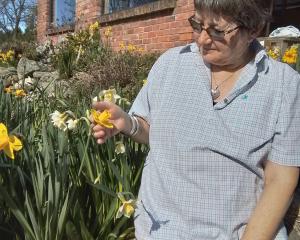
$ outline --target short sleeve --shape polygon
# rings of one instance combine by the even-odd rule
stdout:
[[[276,163],[284,165],[293,166],[300,166],[300,75],[292,70],[292,74],[285,74],[285,77],[283,85],[281,104],[275,129],[275,132],[271,148],[268,159]]]
[[[160,91],[160,87],[162,82],[165,77],[168,67],[168,59],[170,55],[170,49],[168,51],[161,55],[152,67],[148,75],[147,81],[142,88],[134,101],[129,113],[139,116],[146,120],[151,125],[151,108],[155,100],[154,94],[158,95],[158,91]]]

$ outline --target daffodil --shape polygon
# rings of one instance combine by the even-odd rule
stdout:
[[[123,215],[128,218],[130,218],[134,212],[137,206],[137,200],[131,199],[127,201],[125,200],[124,196],[120,193],[118,193],[118,196],[122,203],[122,204],[119,209],[117,214],[116,218],[119,218],[123,216]]]
[[[97,20],[95,23],[90,25],[89,27],[89,31],[92,32],[94,32],[98,30],[99,28],[99,23]]]
[[[120,42],[119,46],[121,50],[124,50],[125,49],[125,45],[123,41],[121,42]]]
[[[120,96],[116,94],[116,90],[113,88],[110,89],[101,91],[99,95],[99,98],[102,100],[111,102],[116,103],[117,100],[120,99]]]
[[[143,85],[147,84],[147,79],[144,79],[143,81]]]
[[[15,158],[14,153],[14,151],[18,151],[22,149],[22,143],[20,140],[20,139],[13,135],[8,135],[8,132],[6,126],[2,123],[0,123],[0,151],[3,150],[6,155],[10,158],[13,159]]]
[[[276,60],[278,60],[280,56],[280,49],[279,47],[275,47],[273,48],[268,50],[267,53],[270,57]]]
[[[66,121],[67,125],[67,127],[69,130],[73,130],[76,129],[77,125],[79,121],[79,119],[74,119],[76,120],[70,119]]]
[[[15,94],[16,97],[22,97],[26,96],[26,94],[24,90],[22,89],[17,89],[14,94]]]
[[[110,25],[105,31],[104,33],[105,37],[110,37],[112,34],[112,28]]]
[[[117,143],[116,141],[115,152],[116,154],[120,154],[125,153],[125,144],[124,146],[123,142],[119,141]]]
[[[91,109],[91,114],[95,122],[100,125],[107,128],[112,128],[114,127],[112,123],[109,122],[110,116],[111,118],[111,113],[107,110],[105,110],[102,112],[101,113],[93,109]]]
[[[136,50],[137,49],[136,46],[132,45],[134,44],[130,44],[127,46],[127,50],[130,52],[132,52]]]
[[[295,45],[292,46],[286,50],[282,58],[282,61],[289,64],[295,64],[297,60],[297,55],[298,47]]]
[[[68,128],[66,124],[67,114],[65,113],[60,113],[60,112],[56,110],[56,111],[50,114],[53,125],[60,129],[65,131]]]
[[[12,91],[12,87],[11,86],[9,87],[4,88],[4,92],[9,93],[13,92]]]

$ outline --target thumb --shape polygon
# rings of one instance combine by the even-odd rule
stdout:
[[[92,107],[93,108],[100,111],[104,111],[106,109],[110,109],[112,107],[112,103],[111,103],[107,101],[102,101],[98,102],[93,102]]]

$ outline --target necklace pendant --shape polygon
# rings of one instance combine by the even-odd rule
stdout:
[[[220,96],[220,92],[218,88],[214,89],[211,89],[211,95],[214,101],[216,99]]]

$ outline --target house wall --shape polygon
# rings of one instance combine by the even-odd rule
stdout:
[[[103,2],[96,0],[76,0],[76,20],[75,27],[70,27],[55,29],[51,26],[50,15],[50,0],[38,0],[38,41],[41,43],[48,39],[52,39],[55,43],[67,33],[85,28],[95,21],[99,21],[101,26],[100,31],[104,41],[109,41],[112,47],[116,50],[120,49],[120,43],[127,45],[132,44],[147,51],[162,51],[175,46],[184,45],[192,41],[192,30],[187,20],[194,12],[193,0],[169,0],[161,1],[151,4],[146,4],[134,9],[126,10],[111,14],[103,15]],[[110,26],[112,29],[112,35],[108,38],[104,36],[104,31]],[[170,7],[173,1],[175,7]]]

